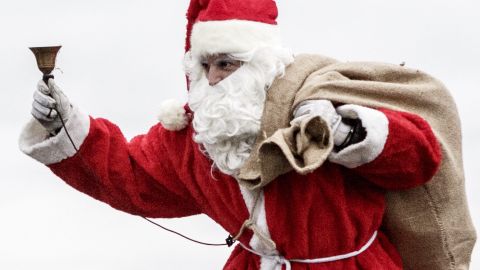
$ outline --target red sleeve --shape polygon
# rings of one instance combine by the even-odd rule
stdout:
[[[363,178],[385,189],[403,189],[412,188],[425,183],[431,179],[438,169],[441,161],[441,153],[438,141],[428,123],[421,117],[411,113],[397,111],[385,109],[374,109],[352,104],[348,104],[335,108],[342,117],[360,119],[366,134],[365,138],[360,142],[350,145],[338,152],[333,151],[329,156],[329,161],[345,166]]]
[[[165,138],[168,132],[159,125],[152,127],[147,134],[138,136],[128,142],[117,126],[104,119],[96,119],[90,118],[90,127],[87,137],[76,154],[60,162],[48,165],[52,171],[74,188],[110,205],[115,208],[132,214],[153,217],[178,217],[192,215],[200,213],[198,205],[188,191],[185,185],[176,174],[177,168],[174,167],[167,154]],[[188,137],[179,135],[177,140],[172,140],[179,145],[170,145],[167,147],[175,147],[185,145],[182,141]],[[178,151],[182,151],[181,147]]]
[[[441,161],[441,152],[439,144],[428,123],[419,116],[409,113],[383,109],[378,110],[388,118],[388,134],[386,141],[380,154],[372,161],[352,169],[364,178],[386,189],[403,189],[412,188],[423,184],[431,179],[438,169]]]

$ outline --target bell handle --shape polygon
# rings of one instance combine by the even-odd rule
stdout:
[[[54,79],[54,75],[50,74],[45,74],[42,79],[46,84],[48,87],[48,80],[50,79]]]

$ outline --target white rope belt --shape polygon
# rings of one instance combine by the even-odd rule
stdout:
[[[239,241],[239,245],[246,250],[261,257],[269,259],[275,261],[279,266],[284,265],[286,266],[286,270],[291,270],[291,262],[299,263],[314,264],[319,263],[323,263],[341,260],[357,256],[369,248],[376,238],[377,234],[377,231],[375,231],[372,236],[367,243],[358,250],[348,253],[334,256],[312,259],[287,259],[280,255],[266,255],[253,250],[247,247],[240,242]]]

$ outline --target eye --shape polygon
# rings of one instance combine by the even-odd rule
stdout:
[[[219,67],[223,69],[227,69],[231,67],[232,67],[233,63],[229,61],[225,60],[223,60],[219,62],[218,65]]]
[[[204,70],[208,71],[209,69],[209,64],[206,62],[202,62],[201,65],[204,69]]]
[[[217,67],[222,70],[227,71],[233,71],[240,67],[241,66],[241,62],[239,61],[226,59],[222,59],[220,60],[215,62],[216,67]]]

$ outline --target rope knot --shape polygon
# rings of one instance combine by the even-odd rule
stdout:
[[[286,269],[287,270],[291,270],[291,265],[290,261],[285,258],[284,256],[278,255],[279,256],[275,256],[275,262],[279,265],[285,265]]]
[[[250,219],[246,219],[248,220],[245,220],[240,229],[238,233],[233,238],[234,241],[237,241],[241,236],[246,228],[251,229],[251,228],[254,224],[252,220]]]

